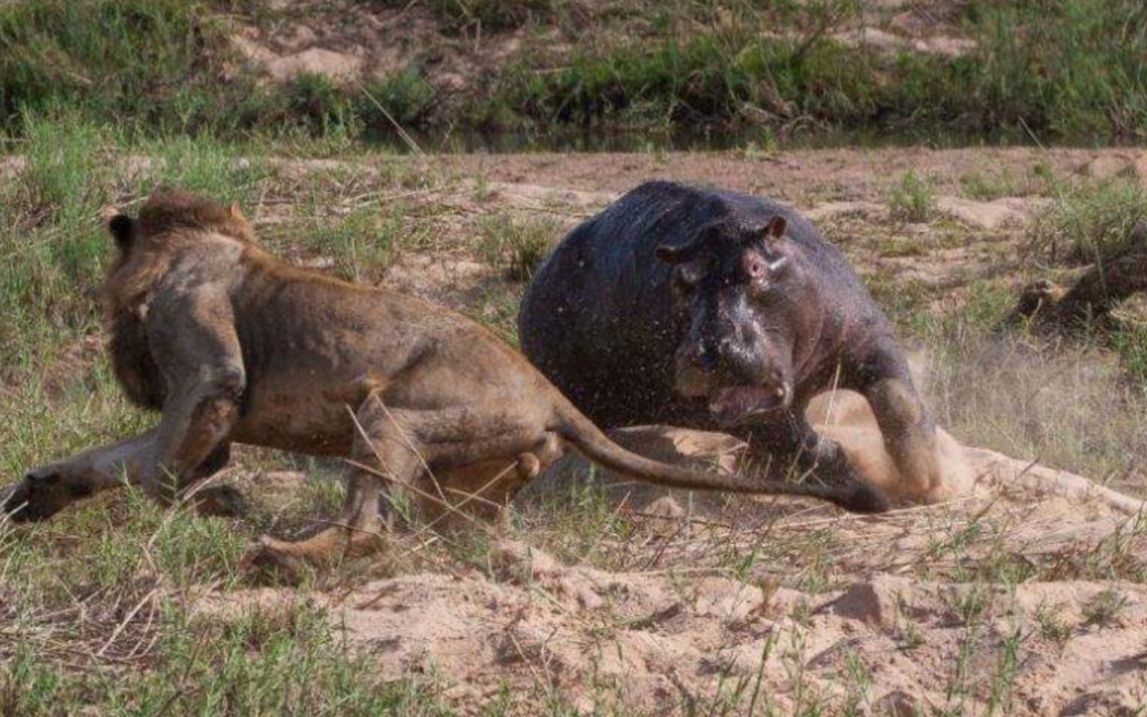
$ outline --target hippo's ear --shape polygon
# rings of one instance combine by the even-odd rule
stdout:
[[[775,240],[783,238],[787,229],[787,222],[783,216],[775,215],[769,222],[764,232],[766,240]]]
[[[136,220],[129,216],[122,214],[117,214],[108,221],[108,231],[114,239],[119,249],[124,252],[128,251],[134,242],[138,233],[138,228]]]

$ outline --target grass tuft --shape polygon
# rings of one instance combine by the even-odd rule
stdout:
[[[913,169],[905,172],[889,194],[890,216],[897,221],[920,223],[928,221],[935,213],[935,198],[932,178],[918,176]]]
[[[1135,177],[1116,177],[1104,180],[1081,180],[1060,185],[1049,208],[1036,217],[1029,230],[1029,241],[1053,262],[1064,261],[1075,264],[1095,262],[1120,250],[1126,246],[1136,221],[1147,216],[1147,193]]]
[[[520,282],[529,280],[542,260],[546,257],[559,236],[556,224],[552,220],[517,219],[505,214],[497,214],[488,218],[481,224],[480,253],[487,262],[503,271],[507,279]]]

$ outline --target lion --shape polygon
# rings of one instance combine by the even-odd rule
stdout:
[[[451,310],[388,289],[352,283],[285,263],[258,246],[252,226],[236,205],[227,206],[170,188],[151,195],[135,218],[119,213],[107,223],[118,252],[104,286],[111,363],[121,388],[133,403],[161,414],[157,425],[143,434],[34,469],[0,498],[0,507],[16,521],[44,520],[74,501],[127,483],[139,486],[150,497],[166,505],[227,464],[231,443],[249,444],[298,453],[347,458],[346,494],[339,523],[295,543],[261,538],[261,550],[276,560],[322,563],[337,552],[368,552],[392,522],[384,498],[405,492],[420,509],[434,513],[464,502],[499,509],[569,445],[609,469],[656,484],[693,489],[810,496],[859,512],[883,511],[888,505],[879,490],[864,484],[826,486],[758,482],[662,464],[625,450],[608,439],[517,352],[481,325]]]

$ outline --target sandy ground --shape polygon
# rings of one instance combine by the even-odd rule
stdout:
[[[949,504],[905,510],[877,518],[855,518],[800,501],[731,501],[622,485],[609,491],[616,510],[638,524],[634,561],[619,570],[564,563],[527,543],[495,541],[489,570],[435,571],[368,583],[329,601],[334,621],[393,678],[423,673],[445,678],[447,695],[465,711],[477,711],[508,686],[513,695],[533,695],[523,715],[557,692],[587,713],[604,712],[616,699],[640,713],[809,713],[821,706],[830,714],[1136,714],[1147,705],[1147,591],[1119,566],[1147,556],[1139,501],[1113,493],[1082,478],[979,449],[952,448],[948,467],[970,490]],[[642,180],[657,177],[706,183],[781,198],[808,212],[866,276],[909,275],[949,295],[971,277],[998,274],[1001,246],[1014,246],[1047,199],[1026,187],[1040,167],[1059,176],[1101,178],[1147,171],[1147,152],[1010,149],[869,151],[846,149],[775,154],[456,156],[427,160],[456,176],[481,178],[481,188],[467,181],[428,200],[466,211],[504,209],[523,216],[549,217],[566,229]],[[446,257],[403,257],[383,281],[458,306],[471,302],[489,267],[449,252]],[[956,240],[941,246],[927,243],[937,230],[889,220],[888,187],[909,169],[931,179],[942,223]],[[730,468],[737,448],[723,437],[669,431],[652,438],[618,436],[647,453],[675,461],[696,455]],[[870,413],[838,407],[832,433],[877,473],[886,461]],[[969,176],[1001,177],[1017,186],[1014,195],[976,201],[965,197],[960,184]],[[584,464],[560,464],[530,493],[537,501],[586,473]],[[741,575],[729,569],[728,555],[763,555]],[[887,245],[916,240],[927,250],[903,255]],[[291,599],[290,593],[252,592],[250,601]],[[1022,583],[1008,576],[1027,570]]]
[[[1009,714],[1032,715],[1137,714],[1147,702],[1147,587],[1097,575],[1119,569],[1109,562],[1147,551],[1140,527],[1142,504],[1074,476],[952,443],[946,455],[948,469],[972,481],[969,493],[944,505],[907,509],[878,517],[848,517],[821,506],[791,501],[728,500],[605,481],[613,505],[637,522],[641,569],[612,570],[564,563],[525,542],[494,540],[487,569],[431,571],[364,583],[348,593],[319,596],[350,643],[367,652],[387,679],[432,674],[463,713],[477,713],[507,689],[521,699],[512,713],[531,714],[554,692],[588,715],[619,707],[641,714],[795,714],[819,708],[828,714]],[[736,444],[720,435],[659,429],[631,431],[620,440],[665,460],[712,460],[727,467]],[[825,430],[855,452],[883,456],[871,414],[841,396]],[[272,610],[299,598],[292,590],[260,589],[202,603],[205,611],[231,611],[241,606]],[[575,457],[557,464],[531,492],[535,500],[587,475],[585,463]],[[720,555],[761,551],[763,544],[791,552],[762,559],[740,576],[721,564]],[[1038,567],[1034,577],[1018,584],[1002,579],[1017,561]],[[1059,578],[1091,561],[1098,567],[1091,579]],[[808,589],[778,587],[804,570]],[[817,584],[827,562],[833,587]]]
[[[579,555],[561,560],[524,530],[514,540],[484,532],[485,561],[441,562],[391,577],[310,592],[265,587],[205,597],[202,611],[269,610],[303,599],[326,606],[335,628],[389,680],[423,676],[463,713],[539,714],[558,695],[583,713],[666,714],[909,714],[1132,715],[1147,709],[1147,588],[1143,587],[1147,532],[1140,501],[1026,460],[951,444],[946,454],[949,473],[968,490],[948,503],[859,518],[807,501],[729,499],[616,484],[605,489],[610,509],[633,527],[624,538],[603,535]],[[372,280],[475,313],[512,309],[520,284],[511,286],[473,251],[477,222],[497,212],[552,222],[556,236],[642,180],[671,177],[780,197],[808,213],[871,283],[888,275],[926,285],[939,302],[953,302],[970,279],[1023,273],[1014,256],[1027,225],[1049,199],[1031,188],[1041,170],[1070,179],[1147,173],[1147,152],[1139,150],[915,149],[880,151],[845,149],[782,153],[442,156],[413,161],[429,179],[398,187],[377,179],[393,169],[387,157],[372,158],[357,168],[343,194],[402,207],[412,226],[429,236],[430,246],[407,251]],[[732,468],[739,448],[726,436],[654,429],[616,437],[653,457]],[[840,396],[822,407],[822,423],[875,475],[887,465],[871,416]],[[939,216],[924,225],[892,220],[888,191],[909,168],[931,180]],[[589,469],[574,457],[553,467],[514,508],[523,525],[556,513],[542,504],[585,480]],[[279,252],[292,198],[267,195],[249,208],[262,236]],[[990,199],[969,199],[962,183],[970,176],[1001,178],[1016,190]],[[333,183],[347,164],[282,161],[283,184],[295,173],[327,173]],[[290,258],[317,267],[331,266],[334,258],[305,252]],[[75,360],[94,361],[96,341]]]

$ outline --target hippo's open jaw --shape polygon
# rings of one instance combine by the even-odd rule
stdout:
[[[723,387],[715,390],[709,396],[709,407],[712,414],[721,425],[732,426],[745,422],[758,415],[768,413],[787,408],[790,403],[791,391],[787,386],[778,385],[774,386],[743,386]]]

